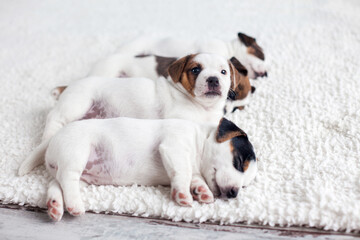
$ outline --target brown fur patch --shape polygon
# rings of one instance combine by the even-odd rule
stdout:
[[[63,91],[68,87],[66,86],[60,86],[56,87],[56,88],[59,93],[59,95],[61,95]]]
[[[232,112],[235,112],[237,109],[240,110],[240,111],[245,109],[245,106],[237,106],[239,107],[234,107]]]
[[[248,53],[253,55],[262,60],[265,60],[265,56],[261,47],[256,43],[256,39],[242,33],[238,33],[238,36],[241,42],[247,47],[247,51]]]
[[[250,162],[251,161],[245,160],[244,163],[243,168],[244,172],[248,169]]]
[[[51,91],[51,95],[57,100],[58,100],[63,91],[68,87],[66,86],[59,86],[55,88]]]
[[[177,58],[169,57],[155,56],[155,59],[157,63],[156,70],[157,74],[160,76],[168,77],[169,76],[168,69],[171,64],[177,60]]]
[[[196,55],[192,54],[179,59],[171,64],[168,70],[170,76],[175,83],[180,82],[187,91],[193,96],[194,96],[194,91],[197,75],[192,74],[191,69],[195,67],[200,67],[202,66],[198,63],[193,61],[193,59]]]
[[[220,121],[220,122],[217,129],[216,140],[219,143],[221,143],[231,139],[238,136],[247,136],[246,133],[228,120],[224,118],[223,117]]]
[[[233,101],[234,100],[241,100],[247,97],[247,96],[251,90],[251,87],[249,79],[247,75],[247,70],[245,73],[244,69],[246,70],[244,66],[235,58],[233,58],[235,57],[231,58],[229,62],[231,75],[231,87],[230,91],[233,91],[234,95]]]

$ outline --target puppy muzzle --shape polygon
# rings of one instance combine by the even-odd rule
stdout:
[[[204,94],[208,97],[221,96],[221,94],[219,80],[217,77],[210,77],[206,80],[208,89],[206,93]]]

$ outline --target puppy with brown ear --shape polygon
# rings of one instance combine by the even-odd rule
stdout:
[[[223,115],[223,111],[230,87],[238,87],[239,74],[228,60],[216,54],[196,54],[186,56],[172,63],[169,69],[169,79],[160,78],[156,81],[145,78],[138,78],[128,79],[93,77],[87,78],[73,82],[64,90],[55,106],[48,115],[42,141],[48,140],[65,125],[73,121],[92,118],[103,118],[126,117],[145,119],[164,119],[171,118],[191,120],[195,122],[217,124]],[[42,163],[36,152],[23,163],[20,169],[21,175],[32,169],[34,165],[27,162],[37,163],[35,165]],[[32,157],[40,160],[32,161]]]
[[[129,78],[130,77],[146,77],[157,81],[161,77],[167,78],[171,81],[178,82],[181,80],[184,87],[189,93],[194,95],[193,89],[195,85],[195,81],[196,75],[186,74],[183,76],[169,76],[169,67],[172,66],[170,72],[174,74],[182,74],[183,70],[186,66],[185,64],[197,56],[195,54],[178,60],[172,57],[165,57],[153,55],[145,55],[131,56],[124,54],[110,57],[109,59],[96,65],[90,74],[90,76]],[[249,103],[251,93],[252,93],[249,79],[246,68],[233,56],[230,60],[230,71],[235,77],[232,82],[230,91],[228,93],[227,112],[231,112],[232,109],[241,108]],[[65,86],[59,86],[52,90],[51,95],[56,99],[58,99],[60,95],[66,88]],[[195,70],[200,72],[200,68]]]

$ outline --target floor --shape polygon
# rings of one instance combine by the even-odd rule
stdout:
[[[312,229],[302,228],[272,228],[260,226],[246,226],[242,225],[230,226],[221,226],[213,224],[201,224],[179,223],[157,219],[88,213],[83,216],[76,218],[66,214],[61,222],[52,222],[43,210],[36,208],[26,208],[15,205],[0,205],[0,235],[2,240],[13,239],[68,239],[150,239],[185,239],[217,239],[247,239],[251,240],[258,239],[315,239],[319,240],[328,239],[344,240],[349,239],[360,239],[360,234],[355,234],[345,235],[342,233],[334,233]]]

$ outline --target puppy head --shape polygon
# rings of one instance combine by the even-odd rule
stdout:
[[[234,70],[236,68],[222,56],[214,54],[201,53],[199,54],[194,54],[186,56],[178,60],[171,64],[168,70],[173,82],[182,86],[186,91],[189,94],[199,102],[206,106],[210,106],[221,100],[225,100],[231,85],[234,87],[238,85],[233,83],[239,76],[239,72]]]
[[[266,72],[264,64],[265,56],[262,48],[257,44],[256,39],[243,33],[239,32],[237,38],[231,42],[234,51],[233,55],[238,58],[248,71],[249,78],[254,79],[258,77],[262,77],[267,76],[267,72]]]
[[[222,118],[217,128],[210,136],[207,140],[205,147],[206,159],[203,161],[204,165],[202,173],[206,180],[212,192],[216,195],[222,198],[233,198],[237,196],[238,192],[243,186],[247,186],[255,177],[257,170],[256,158],[253,147],[248,138],[246,133],[239,128],[232,122],[224,118]]]
[[[248,104],[248,96],[255,91],[255,87],[251,86],[250,81],[248,76],[248,72],[244,65],[242,65],[238,59],[234,57],[233,57],[228,61],[230,61],[232,65],[231,71],[236,71],[240,74],[233,75],[235,76],[235,78],[233,82],[234,83],[231,87],[228,94],[228,101],[226,108],[226,112],[233,112],[237,109],[243,109],[244,105]]]
[[[228,95],[228,99],[233,101],[246,99],[245,98],[252,92],[252,87],[248,76],[248,72],[244,65],[242,65],[238,59],[234,57],[233,57],[228,61],[230,61],[231,71],[237,72],[239,74],[233,74],[234,78]]]

